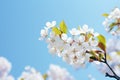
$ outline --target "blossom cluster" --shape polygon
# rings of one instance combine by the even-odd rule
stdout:
[[[46,76],[43,75],[38,71],[34,68],[29,66],[26,66],[24,71],[22,72],[21,76],[19,76],[17,80],[74,80],[73,76],[71,76],[69,72],[64,68],[61,68],[61,67],[57,65],[51,64],[49,68],[45,74]],[[12,66],[10,62],[5,58],[4,57],[0,57],[0,80],[15,80],[13,76],[9,75],[10,69],[11,71],[11,66]]]
[[[49,69],[46,74],[48,79],[49,80],[74,80],[74,79],[70,74],[65,68],[61,68],[60,66],[51,64]],[[25,67],[25,71],[23,71],[21,75],[17,80],[44,80],[44,78],[42,74],[34,68],[29,66],[27,66]],[[14,80],[14,77],[10,75],[9,74],[10,71],[12,66],[10,62],[5,58],[4,57],[0,57],[0,80]]]
[[[41,74],[40,72],[39,72],[35,69],[29,66],[26,66],[25,69],[26,70],[22,72],[22,75],[17,79],[20,80],[44,80],[44,79]]]
[[[47,72],[48,80],[74,80],[74,79],[70,74],[65,68],[62,68],[59,66],[51,64],[49,70]]]
[[[104,20],[103,24],[105,27],[106,31],[107,31],[114,35],[119,36],[120,36],[120,9],[119,8],[115,8],[110,14],[104,14],[105,17],[106,15],[105,22]]]
[[[12,65],[11,64],[6,58],[2,57],[0,57],[0,80],[14,80],[14,77],[10,75],[9,74],[9,73],[11,70]]]
[[[42,75],[39,71],[38,72],[35,68],[28,66],[25,67],[25,71],[22,72],[22,75],[17,79],[20,80],[46,80],[47,77],[47,80],[74,80],[74,79],[70,74],[65,68],[61,68],[60,66],[51,64],[49,69],[46,74]]]
[[[111,67],[119,77],[120,75],[120,49],[119,44],[120,46],[120,40],[118,39],[110,39],[107,44],[107,48],[108,58],[107,57],[108,62]],[[96,62],[95,63],[100,71],[104,73],[106,73],[106,72],[110,74],[110,75],[114,75],[113,74],[110,70],[104,63]]]
[[[41,35],[40,40],[43,39],[48,43],[48,48],[50,53],[54,55],[56,55],[60,57],[62,57],[63,60],[76,68],[83,67],[85,67],[85,63],[86,64],[88,60],[89,62],[89,57],[92,55],[88,54],[87,55],[87,51],[94,50],[92,49],[97,49],[98,45],[98,41],[96,40],[96,36],[98,36],[98,33],[95,33],[93,29],[92,28],[88,28],[88,25],[83,25],[82,27],[74,28],[68,31],[70,32],[67,35],[67,29],[66,25],[63,20],[60,24],[60,28],[56,27],[56,21],[51,21],[53,22],[48,22],[47,21],[46,26],[45,28],[41,30],[40,35]]]

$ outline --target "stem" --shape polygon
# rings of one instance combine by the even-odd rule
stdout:
[[[107,56],[105,52],[105,60],[104,58],[105,61],[104,62],[112,72],[114,74],[112,75],[111,75],[107,73],[106,72],[106,77],[116,78],[114,79],[119,80],[120,80],[120,78],[114,71],[110,66],[107,61]]]

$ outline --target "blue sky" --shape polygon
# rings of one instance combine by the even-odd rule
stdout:
[[[12,74],[16,77],[18,77],[21,73],[26,65],[30,65],[34,67],[40,71],[42,73],[46,72],[48,69],[50,64],[56,64],[61,66],[67,68],[70,73],[74,76],[76,80],[88,80],[87,76],[89,73],[93,75],[97,80],[114,80],[112,79],[106,78],[99,72],[97,70],[94,66],[89,64],[88,68],[86,69],[82,69],[76,70],[72,67],[64,62],[60,58],[50,55],[47,48],[47,44],[43,41],[39,41],[38,39],[40,35],[40,30],[44,27],[46,22],[56,20],[58,24],[60,21],[64,20],[69,28],[70,29],[79,25],[81,25],[88,24],[90,27],[95,29],[95,31],[105,35],[107,39],[112,37],[110,35],[106,33],[103,26],[102,25],[102,21],[105,19],[100,15],[105,12],[110,12],[113,8],[118,7],[119,7],[120,1],[118,0],[0,0],[0,56],[3,56],[7,58],[11,61],[13,65],[11,73]]]

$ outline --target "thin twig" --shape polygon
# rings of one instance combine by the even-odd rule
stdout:
[[[107,73],[106,72],[106,77],[109,77],[114,78],[118,80],[120,80],[120,78],[114,71],[110,66],[107,61],[107,56],[105,52],[105,60],[104,58],[105,61],[104,62],[112,72],[114,74],[112,75],[111,75]]]

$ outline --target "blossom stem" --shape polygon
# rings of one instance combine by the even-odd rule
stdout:
[[[105,52],[105,60],[104,58],[105,61],[104,62],[112,72],[114,74],[112,75],[111,75],[107,73],[106,72],[106,77],[116,78],[114,79],[119,80],[120,80],[120,78],[114,71],[108,63],[107,60],[107,56]]]

